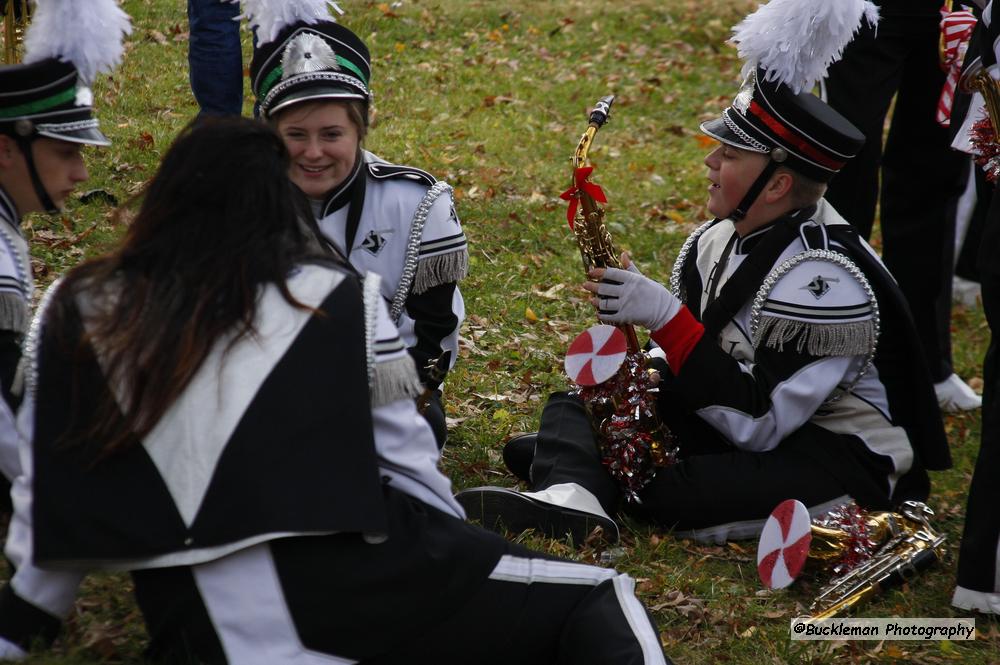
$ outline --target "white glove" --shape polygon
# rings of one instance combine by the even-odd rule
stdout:
[[[633,263],[629,270],[607,268],[597,286],[598,318],[604,323],[629,323],[642,326],[652,331],[660,329],[680,311],[681,302],[662,285],[642,275],[637,269],[632,270]]]

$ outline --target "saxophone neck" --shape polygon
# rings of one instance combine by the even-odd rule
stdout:
[[[579,141],[573,157],[573,164],[574,170],[587,165],[589,149],[593,143],[594,139],[600,126],[591,123],[581,137]]]

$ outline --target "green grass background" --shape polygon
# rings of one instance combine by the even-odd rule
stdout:
[[[684,237],[707,216],[704,156],[710,148],[696,128],[728,104],[738,85],[739,61],[725,41],[730,27],[757,4],[746,0],[493,1],[479,0],[406,0],[392,3],[341,2],[347,13],[341,20],[365,38],[372,51],[375,123],[366,146],[392,161],[419,166],[452,183],[471,250],[471,275],[462,285],[468,312],[459,362],[448,381],[447,408],[453,431],[442,464],[457,489],[483,484],[517,485],[499,459],[503,441],[514,433],[534,430],[547,393],[567,387],[560,365],[568,341],[595,320],[579,286],[584,277],[558,194],[569,185],[571,156],[591,105],[604,94],[617,94],[612,121],[600,133],[592,153],[596,181],[607,191],[609,229],[647,274],[664,282]],[[579,560],[613,564],[638,579],[638,595],[654,611],[666,652],[678,663],[1000,663],[1000,629],[995,619],[979,617],[976,642],[790,642],[789,619],[803,613],[823,580],[805,580],[780,593],[763,592],[756,578],[754,542],[705,547],[629,522],[621,546],[575,548],[526,534],[515,537],[531,546]],[[162,151],[197,111],[187,80],[187,23],[182,0],[124,0],[135,22],[123,67],[96,85],[97,106],[112,148],[87,152],[91,179],[81,190],[102,189],[124,202],[154,173]],[[949,606],[966,494],[979,441],[979,413],[946,420],[956,467],[933,475],[937,524],[949,537],[949,554],[941,565],[904,589],[883,596],[855,611],[858,617],[967,617]],[[30,662],[87,663],[136,662],[146,637],[125,576],[101,575],[90,579],[55,650],[33,656]],[[123,231],[111,205],[98,198],[86,204],[78,196],[61,217],[31,216],[25,224],[33,246],[35,274],[41,286],[75,263],[108,247]],[[978,378],[989,335],[980,307],[955,307],[953,318],[954,366],[964,378]]]

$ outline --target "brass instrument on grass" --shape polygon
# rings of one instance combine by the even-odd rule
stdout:
[[[657,468],[675,463],[677,451],[673,437],[666,426],[661,423],[656,406],[657,374],[648,368],[649,356],[641,350],[634,326],[618,325],[625,337],[627,350],[625,358],[615,376],[597,385],[581,386],[575,391],[586,407],[591,420],[604,466],[620,486],[627,501],[639,503],[638,493],[653,476]],[[589,123],[574,152],[572,186],[560,196],[569,202],[568,218],[580,251],[585,273],[594,268],[621,268],[620,255],[604,222],[605,213],[599,202],[607,202],[603,191],[589,179],[594,168],[588,163],[588,154],[598,130],[608,121],[614,95],[600,98],[589,117]]]
[[[943,551],[945,536],[936,532],[929,523],[934,511],[921,502],[905,501],[898,512],[871,512],[863,516],[863,533],[861,549],[868,546],[874,549],[866,558],[861,552],[849,550],[859,548],[858,532],[850,533],[845,529],[812,523],[812,540],[808,560],[823,564],[844,567],[846,558],[853,556],[860,559],[821,590],[809,609],[812,619],[830,618],[889,588],[908,582],[939,559]]]
[[[14,64],[20,61],[21,55],[21,45],[30,14],[28,0],[0,0],[0,9],[3,13],[4,63],[9,64]]]

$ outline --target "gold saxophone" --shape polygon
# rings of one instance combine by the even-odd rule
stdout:
[[[676,462],[677,449],[673,436],[659,418],[656,407],[657,381],[656,372],[647,368],[649,357],[641,349],[633,325],[619,325],[626,338],[628,352],[616,376],[596,386],[581,386],[575,392],[585,404],[591,419],[604,466],[621,487],[626,500],[639,503],[638,493],[655,474],[657,468]],[[621,268],[620,255],[604,222],[605,213],[598,200],[606,200],[601,190],[590,179],[591,168],[588,163],[588,152],[598,131],[608,120],[614,95],[600,98],[590,115],[588,126],[574,151],[572,186],[561,197],[569,201],[571,226],[580,251],[585,273],[592,268]]]
[[[982,168],[988,181],[995,183],[1000,179],[1000,109],[1000,82],[993,78],[987,69],[980,65],[964,72],[959,82],[959,89],[968,93],[978,92],[982,95],[987,115],[972,124],[969,140],[974,150],[974,162]]]
[[[844,522],[838,524],[819,518],[811,524],[812,539],[807,561],[832,570],[837,575],[820,592],[808,610],[812,619],[830,618],[889,588],[908,582],[939,559],[943,551],[945,536],[935,531],[929,523],[934,511],[921,502],[905,501],[897,512],[867,512],[852,505],[856,519],[844,521],[861,529],[845,528]],[[847,561],[852,557],[856,560],[848,565]]]
[[[0,0],[0,8],[3,14],[4,60],[6,64],[14,64],[20,61],[21,53],[21,45],[24,31],[27,25],[30,14],[28,0]]]
[[[986,68],[981,68],[970,76],[966,82],[967,88],[974,91],[980,92],[983,96],[988,116],[994,128],[1000,127],[1000,83],[990,75]]]
[[[599,100],[590,115],[588,127],[580,139],[573,156],[573,185],[571,189],[580,202],[576,211],[573,226],[574,234],[581,253],[585,273],[594,268],[621,268],[620,253],[614,243],[604,222],[605,211],[597,202],[591,192],[578,181],[578,174],[582,168],[588,166],[588,152],[598,131],[609,119],[611,107],[615,99],[615,95],[608,95]],[[618,326],[625,334],[630,353],[638,353],[640,349],[637,336],[633,326],[627,324]],[[585,183],[590,183],[589,173],[585,178]]]

